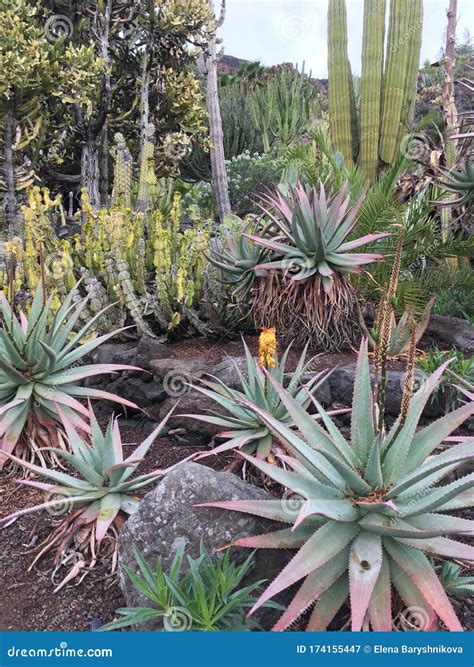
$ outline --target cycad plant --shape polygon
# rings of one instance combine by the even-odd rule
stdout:
[[[427,554],[446,560],[474,562],[474,547],[452,539],[451,535],[465,535],[474,532],[474,521],[452,516],[448,512],[473,506],[474,474],[467,474],[439,486],[440,481],[474,458],[473,439],[435,455],[436,448],[474,412],[474,404],[466,405],[418,431],[420,417],[431,394],[439,384],[447,364],[438,369],[410,399],[413,371],[409,366],[400,416],[388,432],[381,428],[371,390],[367,343],[363,341],[359,352],[352,409],[351,438],[348,442],[328,415],[318,406],[326,430],[320,427],[273,377],[268,378],[298,429],[297,433],[251,402],[243,399],[242,405],[254,412],[293,457],[292,471],[283,470],[246,454],[241,455],[266,474],[302,497],[296,512],[276,500],[216,502],[209,505],[266,517],[290,526],[271,533],[238,539],[235,545],[256,548],[294,548],[297,553],[260,597],[250,613],[283,590],[300,581],[302,585],[273,630],[285,630],[314,604],[307,630],[324,631],[347,599],[350,603],[352,630],[370,629],[387,632],[392,629],[396,590],[406,606],[421,608],[424,620],[422,630],[435,630],[439,618],[449,630],[462,630],[461,624]]]
[[[350,205],[351,198],[345,186],[328,198],[321,182],[319,194],[315,186],[308,193],[300,182],[294,187],[290,187],[286,196],[280,192],[264,196],[264,212],[270,223],[254,234],[245,233],[247,238],[267,253],[267,258],[253,265],[252,317],[256,328],[274,327],[281,333],[285,342],[294,339],[296,344],[304,344],[309,340],[311,345],[334,350],[353,338],[357,294],[348,277],[349,274],[359,272],[362,266],[380,259],[382,255],[374,253],[354,253],[350,251],[388,235],[375,233],[348,240],[356,225],[358,213],[364,199],[363,194],[354,205]],[[235,265],[230,267],[231,275],[243,285],[249,280],[250,267],[239,277]]]
[[[140,370],[134,367],[121,364],[110,364],[78,365],[83,358],[101,344],[124,329],[120,329],[87,341],[87,336],[104,311],[100,311],[83,326],[77,327],[82,313],[89,301],[89,296],[76,302],[77,284],[69,293],[56,313],[53,309],[53,294],[47,299],[41,282],[35,294],[28,317],[21,312],[18,318],[4,295],[0,293],[0,307],[2,318],[0,330],[0,468],[5,464],[7,455],[16,450],[19,458],[33,459],[37,457],[44,459],[37,445],[58,445],[59,406],[64,414],[76,427],[85,432],[91,432],[88,423],[89,409],[77,399],[95,399],[110,400],[137,409],[137,405],[114,394],[80,385],[80,381],[95,375],[129,369]]]
[[[310,405],[312,396],[328,375],[323,373],[315,374],[305,384],[303,379],[312,361],[306,362],[307,346],[303,351],[293,373],[287,373],[286,368],[290,345],[286,350],[281,359],[277,360],[275,329],[267,329],[261,333],[259,341],[259,362],[253,358],[245,342],[246,368],[246,378],[235,362],[234,365],[240,384],[240,389],[229,388],[225,383],[216,378],[212,380],[202,380],[203,387],[195,386],[197,391],[214,400],[227,413],[214,415],[186,415],[189,417],[225,428],[217,437],[226,441],[201,457],[221,453],[232,449],[254,455],[259,459],[275,460],[275,443],[271,432],[254,411],[243,406],[241,400],[246,399],[264,409],[284,424],[292,427],[293,421],[274,388],[264,373],[265,368],[281,384],[285,386],[289,394],[305,409]]]
[[[117,418],[111,418],[105,433],[103,433],[91,408],[90,413],[91,431],[89,443],[81,437],[70,419],[59,409],[72,452],[48,448],[68,464],[73,474],[35,465],[10,454],[8,458],[28,471],[54,482],[48,483],[31,480],[18,480],[19,483],[45,491],[48,499],[41,504],[19,510],[2,519],[2,524],[7,524],[15,518],[44,510],[61,517],[55,528],[37,548],[37,554],[29,569],[46,553],[56,547],[55,564],[65,561],[68,547],[73,543],[76,551],[90,553],[94,562],[104,540],[103,555],[110,556],[116,553],[116,537],[126,518],[137,510],[139,501],[135,494],[140,489],[156,481],[171,469],[157,470],[138,476],[134,474],[168,420],[170,412],[157,427],[128,457],[124,457],[122,441]],[[116,561],[115,556],[112,560],[114,568]]]

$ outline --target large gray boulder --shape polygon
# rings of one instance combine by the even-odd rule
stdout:
[[[189,433],[201,435],[208,440],[222,430],[220,427],[190,418],[181,416],[185,414],[207,414],[214,410],[223,411],[213,399],[204,395],[195,389],[195,385],[199,386],[199,380],[211,374],[220,380],[228,387],[236,388],[240,386],[238,374],[235,365],[245,376],[245,357],[227,357],[221,361],[209,360],[204,356],[190,359],[178,359],[174,358],[153,360],[150,364],[153,372],[154,382],[164,389],[165,397],[163,401],[151,407],[150,414],[158,420],[163,419],[179,400],[179,405],[169,422],[170,428],[183,428]]]
[[[213,508],[196,507],[197,504],[218,500],[263,499],[275,499],[264,491],[247,483],[231,473],[219,472],[198,464],[186,462],[167,475],[156,487],[144,497],[137,512],[130,517],[122,529],[119,539],[119,582],[128,606],[143,606],[145,598],[131,583],[124,570],[124,565],[138,571],[131,545],[135,544],[153,567],[158,556],[162,558],[163,568],[167,571],[179,546],[185,544],[185,553],[193,557],[198,557],[201,540],[210,554],[240,537],[265,533],[273,529],[282,529],[286,525],[246,514]],[[254,568],[242,585],[258,580],[272,580],[284,566],[293,554],[282,549],[268,550],[260,549],[256,551]],[[280,612],[264,608],[259,614],[259,621],[268,629],[274,623]],[[248,556],[248,549],[236,549],[232,552],[235,559],[242,560]]]
[[[426,333],[439,339],[444,343],[451,346],[455,346],[464,354],[474,354],[474,326],[470,324],[467,320],[451,317],[436,315],[432,315]]]
[[[356,367],[355,362],[334,369],[328,380],[332,401],[338,404],[348,406],[352,405]],[[385,407],[386,413],[393,417],[397,417],[399,414],[405,379],[405,372],[397,370],[389,369],[387,372],[387,381]],[[423,412],[424,417],[436,418],[444,414],[445,409],[442,398],[435,398],[432,402],[431,398],[427,403]],[[371,377],[373,382],[374,378],[373,369],[371,369]]]

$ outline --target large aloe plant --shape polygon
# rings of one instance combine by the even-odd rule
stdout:
[[[393,589],[397,591],[407,607],[416,606],[422,610],[425,621],[421,629],[434,630],[439,618],[449,630],[460,631],[462,627],[435,569],[426,554],[448,560],[474,562],[474,548],[449,536],[473,534],[474,521],[450,515],[450,511],[473,506],[474,477],[472,473],[439,485],[446,476],[474,458],[474,438],[434,455],[436,448],[474,412],[474,404],[466,405],[417,431],[424,406],[441,381],[446,364],[436,371],[412,397],[406,410],[387,433],[376,427],[370,381],[367,342],[363,342],[359,353],[352,410],[351,439],[349,443],[322,408],[318,407],[326,429],[321,428],[273,378],[269,379],[298,429],[299,435],[268,413],[245,399],[241,403],[256,414],[293,457],[292,471],[286,471],[245,454],[241,455],[271,478],[301,496],[301,506],[294,512],[278,500],[212,502],[207,505],[265,517],[291,526],[266,534],[237,539],[235,544],[243,547],[297,549],[296,554],[260,597],[250,614],[268,600],[293,584],[304,581],[288,608],[272,629],[284,630],[314,604],[307,629],[317,631],[325,630],[344,602],[349,598],[353,630],[369,629],[386,632],[392,629]]]
[[[347,241],[355,226],[359,210],[365,195],[354,205],[350,207],[350,196],[347,192],[346,187],[342,187],[337,193],[327,198],[324,187],[321,181],[319,195],[315,186],[308,193],[302,184],[298,183],[294,188],[290,188],[287,197],[278,191],[275,195],[265,195],[261,198],[267,205],[264,211],[277,228],[278,235],[272,239],[251,235],[247,235],[257,246],[272,252],[271,258],[265,262],[257,264],[256,269],[290,271],[292,281],[305,281],[318,273],[321,277],[325,291],[329,292],[334,287],[334,273],[354,273],[360,271],[361,266],[382,258],[382,255],[374,253],[351,253],[354,249],[387,236],[386,233],[370,234],[360,238]]]
[[[216,436],[226,441],[212,450],[209,454],[215,454],[234,449],[250,454],[254,454],[260,459],[265,459],[272,453],[273,439],[271,431],[253,410],[249,410],[241,404],[241,399],[247,399],[270,413],[284,424],[291,426],[293,421],[273,386],[268,380],[262,369],[252,356],[244,341],[247,371],[246,379],[235,362],[234,366],[239,378],[241,389],[232,389],[217,378],[210,380],[201,380],[202,386],[194,386],[197,391],[214,400],[227,413],[222,415],[185,415],[195,419],[220,426],[225,429]],[[311,404],[311,397],[327,376],[323,373],[316,374],[304,384],[303,377],[311,362],[306,363],[306,348],[303,352],[293,373],[286,373],[286,363],[290,347],[288,347],[281,359],[268,371],[280,384],[284,385],[291,396],[305,409]],[[209,456],[208,452],[202,456]]]
[[[276,327],[286,344],[294,340],[295,344],[303,345],[309,340],[311,345],[326,349],[336,349],[354,338],[357,293],[347,274],[360,272],[361,267],[382,258],[379,253],[352,253],[354,249],[382,238],[387,234],[372,233],[359,238],[350,238],[355,228],[364,194],[352,207],[347,189],[344,185],[337,193],[327,196],[323,185],[308,192],[299,181],[295,186],[288,188],[285,195],[280,191],[263,197],[263,209],[269,223],[253,234],[244,234],[257,248],[266,251],[266,258],[247,268],[245,273],[237,273],[240,263],[229,267],[234,280],[245,286],[251,281],[251,315],[256,328]]]
[[[34,297],[28,318],[22,313],[17,318],[4,295],[0,292],[0,308],[2,316],[0,331],[0,469],[6,462],[5,454],[11,454],[21,439],[20,456],[32,454],[31,438],[39,444],[58,443],[57,430],[59,419],[57,405],[77,427],[86,432],[91,431],[88,422],[89,410],[78,398],[110,400],[137,409],[137,405],[114,394],[79,385],[80,381],[95,375],[129,369],[142,370],[131,366],[120,364],[109,364],[79,365],[80,360],[105,341],[124,329],[120,329],[87,341],[87,335],[104,311],[100,311],[83,326],[76,329],[82,312],[87,305],[89,296],[76,303],[77,284],[70,292],[57,312],[53,314],[52,305],[53,297],[45,298],[43,288],[40,283]]]

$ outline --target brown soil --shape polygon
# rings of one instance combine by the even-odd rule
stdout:
[[[110,574],[110,563],[100,561],[78,586],[74,581],[54,594],[53,590],[68,572],[63,567],[51,580],[54,567],[54,551],[48,554],[28,573],[28,569],[34,557],[32,550],[47,537],[57,519],[44,512],[20,518],[8,527],[0,531],[0,631],[90,631],[94,625],[101,625],[113,620],[115,610],[125,604],[115,576]],[[19,509],[44,502],[44,496],[41,491],[18,484],[3,471],[0,475],[0,516],[5,516]],[[160,468],[167,467],[206,447],[176,445],[165,440],[157,440],[150,450],[138,473],[142,474]],[[122,432],[124,443],[140,443],[145,436],[131,426],[126,426]],[[230,457],[211,457],[200,462],[215,469],[221,469],[230,461]],[[142,495],[153,487],[140,490]]]

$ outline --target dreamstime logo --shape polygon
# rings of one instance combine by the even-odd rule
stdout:
[[[309,21],[301,15],[294,15],[286,18],[281,25],[281,33],[285,40],[292,42],[301,40],[307,38],[310,34],[311,27]]]
[[[172,397],[181,397],[189,392],[192,381],[191,377],[186,373],[182,371],[169,371],[163,379],[163,387],[167,394]]]
[[[403,137],[400,146],[400,151],[405,158],[412,161],[420,161],[425,162],[429,157],[431,151],[426,137],[420,133],[410,133]]]
[[[429,625],[429,617],[427,611],[423,608],[416,606],[412,606],[405,609],[400,613],[399,618],[400,628],[405,631],[424,631],[428,629]]]
[[[281,499],[281,506],[285,515],[294,519],[298,516],[302,509],[305,503],[305,501],[301,496],[297,495],[293,495],[288,497]]]
[[[54,517],[58,517],[66,514],[70,512],[73,507],[73,503],[69,497],[62,496],[52,491],[45,493],[45,502],[53,502],[56,504],[48,506],[46,509],[49,514]]]
[[[44,35],[49,42],[53,43],[61,39],[67,40],[71,38],[74,30],[72,21],[66,15],[55,14],[47,19],[45,24]]]
[[[73,270],[73,261],[71,257],[68,253],[59,251],[49,254],[45,259],[44,264],[46,275],[55,280],[59,280],[62,276],[69,275]]]
[[[172,607],[164,614],[163,621],[164,629],[168,632],[182,632],[189,631],[192,625],[192,620],[188,612],[183,607]]]
[[[391,43],[390,47],[390,51],[393,53],[397,52],[400,47],[409,39],[411,35],[417,31],[417,30],[422,24],[421,20],[418,19],[410,28],[410,29],[403,34],[395,43]]]

